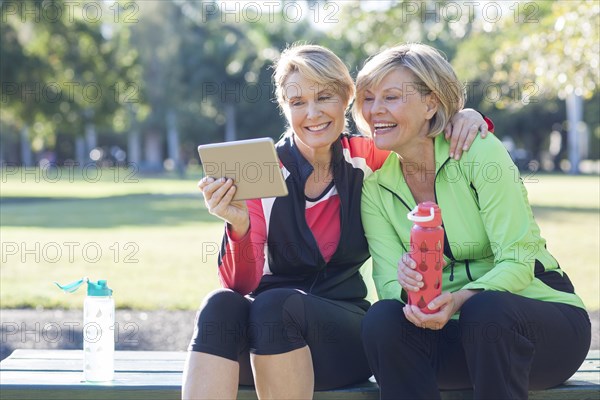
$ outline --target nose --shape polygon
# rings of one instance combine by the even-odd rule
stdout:
[[[380,115],[384,113],[385,109],[382,101],[375,97],[372,101],[363,103],[362,114],[366,121],[370,124],[374,116]]]
[[[320,106],[317,102],[309,101],[308,103],[307,112],[307,116],[309,119],[313,119],[319,117],[322,113],[321,107]]]
[[[374,98],[374,99],[372,103],[371,112],[373,114],[380,114],[384,113],[385,110],[383,101],[378,97]]]

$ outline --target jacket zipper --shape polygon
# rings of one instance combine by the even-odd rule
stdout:
[[[454,267],[457,262],[464,262],[467,276],[469,281],[473,281],[470,271],[468,259],[460,260],[456,260],[453,255],[449,243],[448,238],[446,234],[444,234],[444,239],[445,241],[444,246],[448,251],[447,257],[451,260],[448,266],[450,268],[450,272],[449,281],[453,282],[454,278]],[[436,185],[437,179],[438,174],[451,158],[447,158],[437,171],[434,182],[434,196],[436,203],[438,202],[437,197],[437,189]],[[405,206],[408,211],[412,210],[404,200],[397,194],[393,191],[382,185],[379,185],[384,189],[389,192],[399,200]],[[442,225],[443,228],[443,222]]]
[[[472,282],[473,280],[470,270],[469,265],[469,259],[460,260],[456,260],[452,252],[448,238],[449,237],[444,233],[445,242],[445,246],[448,250],[448,256],[451,261],[449,265],[450,271],[449,281],[453,282],[454,278],[454,267],[457,262],[465,262],[465,268],[468,280]],[[451,159],[448,157],[440,167],[437,172],[435,177],[434,186],[434,195],[436,203],[438,203],[437,194],[437,189],[436,185],[437,179],[438,174],[447,163]],[[442,222],[442,227],[444,227],[443,224]]]

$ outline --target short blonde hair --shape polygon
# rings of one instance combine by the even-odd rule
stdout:
[[[355,90],[354,83],[346,65],[333,52],[328,49],[318,45],[294,44],[283,51],[280,57],[273,66],[275,70],[273,75],[275,86],[275,93],[279,106],[283,109],[286,100],[285,95],[285,82],[291,74],[298,72],[307,79],[316,83],[317,85],[332,89],[335,93],[341,96],[345,103],[346,108],[354,98],[355,94]]]
[[[357,76],[356,87],[356,98],[352,110],[352,114],[358,129],[365,134],[371,135],[369,127],[362,114],[362,108],[365,96],[365,91],[380,84],[386,76],[397,68],[405,68],[411,72],[416,80],[415,89],[423,96],[433,93],[438,101],[438,109],[430,122],[429,137],[434,137],[441,133],[450,118],[464,107],[465,101],[465,94],[464,87],[457,77],[455,72],[444,56],[437,50],[430,46],[418,43],[408,43],[385,50],[371,58],[364,66]]]

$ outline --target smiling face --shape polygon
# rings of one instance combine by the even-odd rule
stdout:
[[[307,79],[298,72],[294,72],[288,76],[284,85],[285,101],[283,106],[286,117],[296,137],[296,142],[300,148],[312,152],[323,150],[329,150],[330,146],[336,141],[344,129],[345,119],[346,101],[335,91],[333,86],[329,87],[319,84]]]
[[[435,96],[431,93],[423,96],[417,89],[418,81],[414,74],[407,69],[399,66],[386,75],[377,86],[368,88],[364,91],[361,111],[362,115],[369,127],[377,148],[394,151],[400,153],[401,149],[427,137],[429,133],[429,123],[437,109],[437,102]]]

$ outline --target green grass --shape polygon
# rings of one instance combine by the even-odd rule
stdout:
[[[136,182],[124,182],[123,173],[115,183],[115,171],[107,170],[97,182],[74,175],[72,182],[66,172],[58,182],[45,181],[41,172],[37,183],[33,173],[25,176],[21,173],[3,174],[0,190],[0,240],[2,248],[0,275],[0,304],[2,308],[25,307],[82,307],[84,292],[66,295],[52,285],[53,281],[65,283],[87,276],[93,279],[108,279],[118,307],[146,309],[196,309],[205,294],[219,286],[216,270],[216,262],[223,226],[221,222],[208,214],[196,186],[199,172],[186,179],[135,176]],[[524,177],[537,220],[552,252],[572,279],[578,292],[591,310],[600,308],[599,290],[600,272],[599,245],[600,241],[599,186],[597,177],[546,176]],[[371,301],[375,299],[372,283],[368,277]],[[365,267],[365,275],[369,275],[370,261]]]
[[[600,309],[600,249],[600,183],[597,177],[583,177],[542,175],[534,178],[539,181],[525,180],[534,214],[541,229],[542,236],[547,240],[547,247],[572,280],[577,292],[582,298],[589,309]]]
[[[36,182],[36,175],[25,176],[20,173],[2,177],[0,218],[2,250],[2,266],[0,270],[0,302],[2,307],[81,307],[84,292],[66,295],[53,285],[53,281],[65,283],[87,276],[93,279],[107,279],[113,289],[117,306],[144,309],[195,309],[205,294],[219,285],[216,270],[216,260],[224,224],[207,213],[196,185],[198,174],[187,179],[170,179],[136,176],[136,182],[122,180],[114,182],[115,171],[109,170],[102,173],[102,179],[96,182],[76,175],[72,181],[66,173],[60,181],[52,182],[42,179]]]
[[[0,197],[5,198],[100,198],[114,196],[138,194],[172,194],[195,193],[196,182],[201,176],[200,168],[188,173],[189,179],[179,179],[170,175],[155,177],[142,176],[136,170],[123,168],[115,168],[99,170],[95,169],[81,170],[62,168],[58,170],[46,170],[45,169],[0,169]]]

